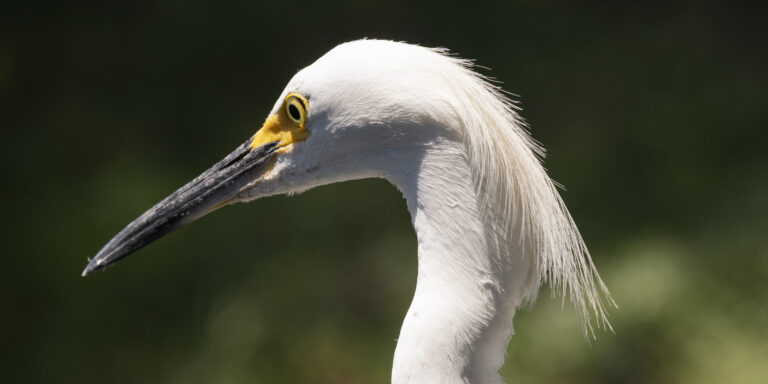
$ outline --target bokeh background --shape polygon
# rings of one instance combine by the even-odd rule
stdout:
[[[702,2],[657,5],[622,1],[608,6],[551,2],[411,2],[369,0],[347,1],[198,2],[194,1],[3,3],[0,7],[0,125],[2,129],[2,266],[0,270],[0,383],[387,383],[397,335],[416,283],[416,242],[405,205],[395,188],[378,179],[322,187],[295,197],[276,197],[226,208],[159,241],[107,271],[85,279],[78,276],[88,258],[129,221],[233,149],[258,128],[289,77],[338,43],[363,37],[392,39],[448,48],[479,63],[519,97],[534,134],[550,151],[546,164],[552,177],[567,187],[564,196],[619,307],[610,314],[615,329],[588,343],[578,330],[574,310],[544,291],[534,307],[519,314],[503,375],[511,383],[768,383],[768,68],[764,7]]]

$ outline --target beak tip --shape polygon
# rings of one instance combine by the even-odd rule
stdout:
[[[104,258],[94,257],[96,258],[91,259],[81,274],[82,277],[85,277],[94,272],[98,270],[102,269],[107,266],[104,262]]]
[[[92,264],[90,262],[83,271],[82,270],[81,277],[85,277],[87,276],[96,270]]]

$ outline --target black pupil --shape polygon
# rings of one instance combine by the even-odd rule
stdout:
[[[294,120],[299,121],[301,117],[300,113],[298,109],[295,104],[290,104],[288,108],[288,111],[290,115]]]

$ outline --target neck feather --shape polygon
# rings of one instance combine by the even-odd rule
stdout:
[[[512,319],[516,309],[538,286],[535,264],[530,258],[523,259],[519,233],[507,230],[501,220],[483,212],[473,182],[473,177],[462,142],[441,139],[419,154],[419,172],[390,176],[405,195],[418,239],[418,277],[415,295],[402,327],[394,359],[393,383],[501,383],[498,370],[503,363],[507,343],[513,331]]]

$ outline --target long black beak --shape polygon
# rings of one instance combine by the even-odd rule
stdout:
[[[249,139],[221,161],[157,204],[132,222],[107,243],[88,264],[82,273],[83,276],[106,267],[125,257],[178,228],[199,218],[230,201],[250,182],[262,173],[268,160],[272,157],[277,148],[277,142],[270,143],[255,149],[250,148],[251,140]]]

